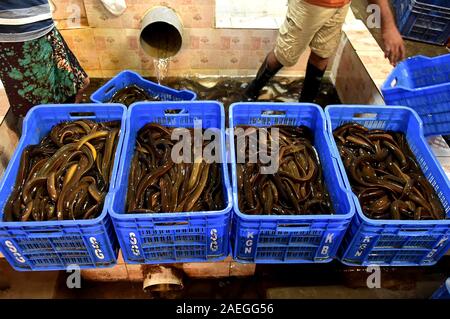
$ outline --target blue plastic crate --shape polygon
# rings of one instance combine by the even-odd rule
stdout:
[[[236,158],[234,138],[229,138],[232,168],[233,204],[233,228],[232,232],[233,258],[237,261],[244,263],[300,263],[329,262],[335,257],[341,241],[354,214],[354,206],[350,193],[346,189],[340,175],[339,164],[333,157],[329,147],[329,137],[325,131],[326,126],[325,119],[322,109],[314,104],[286,103],[236,103],[230,106],[229,114],[230,136],[234,137],[234,127],[240,125],[251,125],[261,127],[265,127],[277,124],[296,125],[294,126],[307,125],[314,133],[315,146],[319,155],[326,185],[328,189],[335,213],[331,215],[300,215],[296,216],[248,215],[241,212],[238,205],[238,194],[236,173]]]
[[[126,70],[121,72],[101,87],[91,95],[91,101],[98,103],[104,103],[110,101],[114,94],[119,90],[123,88],[134,84],[142,88],[154,97],[158,98],[162,101],[191,101],[196,99],[197,97],[196,93],[188,90],[183,90],[179,91],[153,82],[145,79],[140,75],[132,71]]]
[[[407,106],[415,110],[422,119],[425,136],[434,135],[445,135],[450,134],[450,54],[431,58],[420,56],[410,58],[400,63],[391,73],[382,87],[382,90],[386,104],[393,105]]]
[[[422,123],[416,112],[409,108],[397,106],[385,106],[333,105],[326,108],[325,113],[332,146],[335,152],[335,156],[343,167],[342,161],[332,134],[333,130],[347,122],[354,122],[359,123],[370,129],[392,130],[404,133],[411,149],[424,174],[436,191],[445,210],[447,219],[430,221],[376,220],[367,218],[364,214],[357,198],[353,195],[356,208],[356,214],[340,248],[339,256],[342,263],[350,265],[411,266],[422,266],[435,264],[446,252],[450,247],[450,184],[442,168],[430,149],[424,137]],[[344,169],[342,173],[346,186],[351,189],[350,183]]]
[[[450,300],[450,276],[443,285],[432,295],[431,299],[441,299]]]
[[[123,105],[113,104],[102,105],[94,104],[76,105],[43,105],[32,108],[24,119],[22,136],[5,172],[0,185],[0,250],[13,268],[20,271],[39,270],[63,270],[71,264],[75,264],[82,268],[109,267],[116,263],[118,247],[112,223],[107,213],[107,199],[100,216],[92,220],[75,220],[32,222],[3,222],[4,207],[14,187],[23,149],[28,145],[38,143],[47,134],[53,126],[63,121],[85,118],[101,121],[122,120],[121,132],[115,155],[114,167],[118,166],[118,160],[124,136],[126,109]],[[79,112],[86,113],[80,116]]]
[[[223,186],[226,207],[220,211],[171,213],[147,214],[126,214],[125,209],[125,203],[127,194],[130,163],[134,155],[136,135],[139,129],[147,123],[153,122],[170,127],[193,127],[196,120],[201,120],[203,128],[217,128],[221,130],[221,157],[225,159],[225,123],[223,106],[216,102],[195,101],[191,102],[168,102],[136,103],[130,106],[127,119],[127,129],[120,164],[118,168],[116,184],[111,198],[109,211],[112,218],[122,251],[123,257],[128,263],[144,263],[148,264],[161,263],[214,261],[227,258],[229,250],[229,229],[232,201],[226,162],[222,164]],[[170,114],[176,109],[178,114]]]
[[[448,0],[422,0],[418,1],[414,0],[395,0],[393,4],[394,6],[397,19],[397,24],[403,37],[409,39],[432,44],[443,45],[445,44],[450,36],[450,6]]]

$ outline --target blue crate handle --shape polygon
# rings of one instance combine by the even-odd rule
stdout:
[[[261,113],[261,117],[279,118],[283,118],[287,115],[285,110],[262,110]],[[282,114],[274,114],[274,112],[277,112]]]
[[[398,84],[398,77],[394,75],[392,75],[392,79],[387,79],[389,80],[388,85],[389,83],[390,88],[396,88]]]
[[[399,63],[392,71],[386,79],[382,86],[382,91],[396,92],[405,91],[413,91],[413,89],[404,86],[399,84],[399,80],[402,76],[406,76],[402,72],[408,63],[423,63],[423,61],[428,61],[432,59],[422,55],[416,55],[418,56],[411,57]]]
[[[115,83],[112,83],[111,86],[107,87],[106,85],[105,87],[100,89],[99,92],[103,92],[105,95],[111,93],[114,89],[115,91],[116,87]]]
[[[419,136],[424,136],[423,123],[420,117],[415,110],[408,107],[401,106],[371,105],[330,105],[325,109],[330,110],[337,108],[358,108],[358,110],[353,113],[351,120],[356,121],[361,121],[365,119],[370,120],[375,120],[379,118],[381,112],[383,112],[383,109],[396,109],[401,110],[401,109],[409,111],[416,119],[418,123]],[[329,136],[332,143],[335,144],[333,136],[333,132],[332,121],[328,119],[327,124],[327,128],[330,136]],[[340,159],[340,155],[336,152],[336,158]],[[362,116],[366,114],[368,116]],[[337,146],[335,149],[337,150]]]
[[[305,221],[306,222],[295,223],[297,222],[282,223],[278,225],[276,231],[279,232],[296,232],[301,231],[306,229],[310,229],[312,223],[311,222],[307,222]]]
[[[184,108],[176,109],[178,108],[173,109],[167,108],[165,111],[165,116],[174,117],[184,117],[189,115],[189,111]],[[170,113],[173,111],[180,111],[177,113]]]
[[[154,226],[154,229],[157,230],[176,230],[189,229],[190,225],[191,224],[187,221],[183,222],[156,222]],[[175,223],[177,225],[172,225]]]
[[[39,238],[58,237],[64,235],[64,232],[60,230],[54,230],[51,229],[47,230],[38,230],[36,231],[32,230],[28,230],[29,236],[27,237],[34,238]]]
[[[401,229],[398,233],[398,235],[413,236],[417,237],[418,236],[423,236],[429,232],[429,230],[425,229],[422,230],[418,229],[409,229],[411,230],[405,229]]]
[[[74,120],[81,119],[95,119],[97,118],[96,113],[92,111],[87,111],[89,112],[70,112],[69,114],[70,119]]]

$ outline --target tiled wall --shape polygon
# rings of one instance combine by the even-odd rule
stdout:
[[[180,16],[185,27],[182,50],[172,59],[168,75],[254,75],[265,56],[273,47],[277,34],[277,30],[235,29],[215,29],[215,0],[127,0],[127,9],[123,15],[116,17],[109,13],[98,0],[53,0],[57,8],[55,18],[62,33],[71,48],[75,53],[83,66],[92,77],[109,77],[124,69],[130,69],[135,70],[145,75],[154,75],[152,58],[147,56],[141,49],[139,43],[139,36],[140,20],[144,13],[151,8],[158,5],[164,5],[173,8]],[[82,13],[86,15],[87,25],[77,29],[67,27],[67,18],[73,13],[69,10],[62,10],[70,4],[77,4],[83,7]],[[285,74],[303,75],[308,53],[305,53],[297,65],[284,71]]]
[[[86,11],[83,0],[50,0],[53,5],[53,18],[56,22],[57,27],[61,29],[67,29],[75,27],[74,24],[77,23],[82,27],[87,27],[88,25]]]

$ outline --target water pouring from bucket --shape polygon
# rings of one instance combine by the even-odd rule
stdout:
[[[176,12],[170,8],[162,6],[158,6],[151,9],[145,13],[141,21],[140,44],[146,54],[154,58],[154,63],[157,80],[159,84],[168,73],[169,64],[172,57],[178,53],[181,48],[183,40],[183,26],[180,18]]]

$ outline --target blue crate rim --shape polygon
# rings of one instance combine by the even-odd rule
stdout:
[[[450,225],[450,219],[435,220],[431,221],[425,220],[385,220],[383,219],[379,220],[371,219],[365,216],[360,205],[356,195],[352,191],[347,175],[344,168],[342,160],[337,150],[338,150],[337,145],[332,135],[331,119],[329,114],[329,110],[336,109],[342,109],[342,107],[350,107],[348,108],[356,107],[359,109],[367,109],[368,113],[385,108],[403,110],[411,112],[419,123],[419,134],[422,140],[424,139],[423,124],[417,112],[408,107],[402,106],[372,105],[352,105],[328,105],[325,109],[325,115],[327,119],[328,131],[333,148],[335,151],[334,157],[340,162],[339,168],[342,169],[341,174],[344,178],[344,182],[352,196],[351,196],[355,206],[357,215],[364,223],[379,226],[389,225],[406,226],[429,226]],[[439,171],[444,177],[447,187],[450,187],[450,183],[441,165],[436,165]],[[427,147],[428,152],[434,157],[434,155],[428,146]]]
[[[259,259],[255,261],[256,257],[248,260],[243,258],[238,257],[233,255],[233,260],[242,264],[272,264],[276,265],[285,264],[324,264],[329,263],[335,259],[335,257],[322,260],[316,260],[312,261],[306,260],[290,259],[277,262],[272,260],[264,260],[266,259],[261,260]]]
[[[90,99],[92,102],[102,104],[106,103],[105,101],[101,101],[97,99],[93,98],[94,96],[100,92],[105,87],[114,83],[116,79],[122,75],[130,74],[131,75],[138,77],[140,80],[150,82],[156,85],[159,85],[171,91],[172,94],[186,93],[193,94],[193,99],[194,101],[197,97],[197,93],[189,90],[177,90],[167,86],[162,85],[146,79],[140,74],[136,72],[129,70],[123,70],[115,75],[114,77],[107,82],[94,92],[91,94]]]
[[[409,5],[412,6],[416,5],[416,4],[421,6],[428,7],[431,9],[438,9],[444,11],[448,11],[450,14],[450,6],[449,8],[441,6],[434,4],[429,4],[419,0],[410,0],[411,4]]]
[[[446,15],[448,14],[450,18],[450,6],[449,8],[441,6],[434,4],[429,4],[419,0],[409,0],[409,2],[408,7],[412,9],[403,15],[403,17],[398,17],[403,19],[406,14],[415,13],[415,14],[431,16],[443,19],[445,19],[449,17],[434,14],[430,14],[427,12],[417,11],[420,10],[429,10],[438,11],[443,14]],[[394,7],[397,5],[393,3]],[[416,38],[416,41],[423,41],[421,40],[417,40]]]
[[[447,279],[445,283],[445,285],[447,289],[449,294],[450,294],[450,277],[448,278]]]
[[[385,263],[384,262],[380,263],[369,262],[365,260],[361,263],[353,263],[346,260],[344,259],[346,258],[339,257],[339,253],[337,258],[340,262],[346,266],[359,266],[357,267],[373,266],[388,267],[386,266],[393,267],[428,267],[436,265],[439,261],[439,260],[424,264],[422,263],[403,262]]]
[[[35,111],[41,109],[50,109],[56,106],[59,108],[66,108],[68,112],[80,111],[81,112],[92,112],[85,109],[87,107],[91,107],[95,108],[102,107],[109,107],[113,106],[122,108],[123,112],[121,123],[121,132],[116,150],[114,166],[118,166],[121,150],[120,146],[122,146],[125,134],[126,107],[124,105],[116,103],[99,104],[91,103],[86,104],[79,104],[75,105],[65,104],[43,104],[35,106],[28,112],[23,122],[23,133],[16,149],[23,143],[23,138],[27,132],[26,123]],[[86,225],[94,225],[103,222],[108,212],[108,201],[113,185],[110,181],[110,186],[104,201],[102,212],[99,216],[93,219],[85,220],[86,219],[74,220],[48,221],[7,222],[3,221],[3,207],[1,207],[2,211],[0,213],[0,228],[17,227],[25,229],[27,228],[53,226],[74,226],[74,223],[81,226]],[[4,184],[7,175],[11,174],[12,165],[14,161],[20,159],[21,154],[14,152],[4,173],[0,185],[0,189],[4,189]],[[83,116],[78,117],[83,119]],[[88,115],[86,118],[90,118]]]
[[[55,271],[59,271],[70,270],[66,267],[45,266],[45,268],[41,266],[41,267],[34,269],[30,269],[17,267],[10,265],[15,271],[18,271],[23,273],[30,272],[42,272]],[[110,263],[112,264],[98,266],[98,265],[93,266],[95,265],[89,266],[91,265],[84,266],[86,265],[80,266],[81,271],[82,270],[94,269],[98,270],[111,268],[117,265],[117,263]]]
[[[417,55],[409,58],[399,63],[391,72],[383,84],[381,88],[382,91],[400,89],[405,91],[414,92],[419,92],[435,88],[440,88],[444,86],[449,86],[450,88],[450,83],[444,84],[438,84],[417,88],[409,88],[402,85],[397,85],[392,88],[391,84],[397,75],[395,71],[400,67],[409,63],[413,62],[417,60],[425,60],[432,61],[437,57],[429,57],[421,55]],[[445,54],[438,57],[448,56],[450,59],[450,52],[449,54]],[[383,91],[383,95],[385,94]]]
[[[438,42],[434,42],[431,40],[426,40],[414,38],[413,36],[405,35],[402,34],[402,38],[405,39],[417,42],[438,46],[444,46],[445,43]],[[434,86],[429,86],[432,87]],[[427,88],[429,88],[428,86]]]
[[[223,161],[222,166],[224,173],[224,185],[227,190],[226,198],[228,203],[226,207],[221,210],[198,212],[159,213],[153,213],[133,214],[125,213],[121,214],[116,212],[113,207],[112,202],[118,192],[117,185],[114,185],[113,191],[111,192],[108,204],[108,211],[113,219],[121,220],[140,219],[146,219],[151,218],[158,219],[162,218],[167,219],[167,218],[171,219],[197,217],[201,214],[201,216],[214,217],[220,217],[228,214],[232,210],[233,206],[232,195],[226,161],[226,154],[223,147],[222,156]],[[225,128],[224,118],[225,114],[224,109],[222,104],[216,101],[204,101],[206,100],[199,101],[196,100],[192,101],[168,101],[146,102],[138,102],[131,104],[128,110],[128,114],[131,114],[133,109],[140,106],[165,105],[177,105],[179,106],[189,104],[210,105],[214,104],[219,106],[221,118],[221,126]],[[129,124],[131,120],[129,116],[127,116],[126,123],[127,128],[129,128]],[[129,137],[131,130],[127,129],[124,137]],[[222,145],[225,145],[225,137],[223,133],[221,140]],[[127,146],[123,144],[122,153],[124,153]],[[117,166],[116,176],[121,166]],[[172,114],[167,114],[169,118]]]
[[[254,220],[259,221],[269,221],[281,223],[288,221],[296,222],[301,221],[315,220],[319,221],[324,220],[340,220],[351,219],[355,213],[354,204],[350,192],[345,188],[345,184],[341,180],[343,188],[350,203],[350,211],[345,214],[331,214],[309,215],[249,215],[241,212],[238,203],[238,196],[233,196],[233,210],[240,219],[250,221]],[[290,108],[302,106],[308,106],[317,109],[319,113],[324,121],[325,138],[329,139],[329,137],[326,133],[326,124],[322,108],[319,105],[311,103],[304,103],[300,104],[294,102],[290,103],[276,102],[258,102],[259,105],[266,105],[270,108],[276,106],[274,105]],[[238,102],[230,105],[229,110],[229,131],[230,136],[234,136],[234,127],[233,114],[234,108],[239,107],[239,105],[251,105],[255,102]],[[230,138],[229,148],[231,159],[235,158],[234,139]],[[236,172],[236,161],[231,160],[232,172]],[[237,189],[237,180],[232,178],[232,187]],[[334,158],[333,151],[330,155]]]

